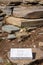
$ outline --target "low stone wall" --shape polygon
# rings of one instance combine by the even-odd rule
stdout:
[[[23,0],[3,0],[5,1],[1,0],[0,1],[2,3],[7,4],[13,1],[13,2],[20,1],[21,2]]]
[[[3,0],[5,1],[1,0],[0,1],[0,2],[7,3],[11,2],[12,1],[16,2],[17,1],[22,1],[20,2],[24,1],[23,2],[27,1],[31,2],[42,1],[43,1],[43,0]]]

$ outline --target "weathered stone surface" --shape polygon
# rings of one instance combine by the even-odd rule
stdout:
[[[31,27],[27,28],[27,31],[30,32],[36,29],[38,27]]]
[[[15,39],[17,37],[13,34],[9,34],[7,38],[8,39]]]
[[[1,9],[0,12],[0,21],[2,21],[4,19],[5,15],[5,14]]]
[[[12,25],[4,25],[2,28],[3,31],[5,32],[12,33],[10,32],[15,32],[19,30],[21,30],[17,27]]]
[[[2,26],[2,24],[4,23],[0,22],[0,26]]]
[[[7,7],[3,9],[3,11],[7,16],[11,15],[11,9],[10,11],[9,7]]]
[[[29,19],[36,19],[40,18],[38,19],[43,18],[43,11],[35,11],[37,12],[33,12],[29,14],[28,13],[25,17],[24,15],[24,18]]]
[[[43,42],[39,42],[39,46],[41,47],[42,46],[43,48]]]
[[[0,63],[3,63],[3,60],[0,56]]]
[[[36,26],[42,26],[43,24],[43,19],[26,19],[13,17],[10,17],[6,19],[6,23],[14,25],[21,27],[25,27]]]
[[[43,0],[38,3],[42,5],[43,5]]]
[[[38,6],[34,7],[35,6],[31,7],[33,6],[26,8],[28,7],[24,7],[20,6],[22,7],[15,7],[13,13],[14,16],[17,17],[20,17],[29,18],[27,19],[32,18],[43,18],[43,6],[40,6],[36,7]],[[39,15],[39,13],[40,13],[40,14]],[[19,15],[20,16],[18,16],[18,15]]]
[[[3,13],[2,9],[1,11],[0,9],[0,13]]]
[[[8,6],[17,6],[21,4],[23,2],[18,1],[20,2],[16,1],[18,2],[10,2]]]
[[[21,2],[26,2],[24,1],[32,2],[36,2],[41,0],[6,0],[2,1],[4,0],[0,0],[0,2],[6,3],[7,4],[13,1],[14,2],[18,2],[16,1]]]
[[[27,2],[34,3],[32,2],[36,3],[40,0],[23,0],[25,1],[29,1]]]
[[[25,19],[17,18],[16,18],[12,16],[9,17],[5,19],[7,20],[5,22],[9,24],[15,25],[20,27],[21,26],[21,22]]]
[[[16,33],[16,37],[28,36],[27,32],[23,31],[22,32],[18,32]]]

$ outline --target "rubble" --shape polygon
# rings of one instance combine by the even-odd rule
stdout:
[[[32,12],[28,14],[25,16],[23,17],[26,19],[38,19],[43,18],[43,11],[35,11],[33,12]],[[40,14],[39,15],[39,13],[40,13]]]
[[[43,49],[43,42],[39,42],[39,46],[42,51]]]
[[[43,46],[43,42],[39,42],[39,46]]]
[[[40,32],[39,35],[43,35],[43,32]]]
[[[0,26],[2,26],[3,22],[0,22]]]
[[[43,5],[43,0],[38,3],[41,5]]]
[[[5,16],[10,16],[11,14],[11,9],[10,11],[9,7],[6,6],[3,10],[3,12],[7,15]]]
[[[0,12],[0,21],[2,21],[6,15],[1,9]]]
[[[8,34],[7,39],[12,39],[10,40],[16,39],[16,36],[13,34]]]
[[[3,63],[3,60],[0,56],[0,63]]]
[[[2,33],[2,30],[0,30],[0,33]]]
[[[27,28],[27,31],[30,32],[36,29],[38,27],[31,27]]]
[[[36,27],[41,26],[43,25],[43,19],[30,19],[18,18],[11,16],[9,18],[8,16],[5,20],[5,23],[8,24],[17,25],[15,26],[22,27],[29,27],[38,26]],[[38,24],[37,25],[37,23],[38,23]]]
[[[34,57],[34,58],[31,59],[33,60],[27,60],[29,59],[24,60],[26,59],[22,60],[16,60],[18,59],[14,60],[11,59],[12,64],[13,62],[17,64],[14,65],[21,65],[22,64],[23,65],[27,63],[29,63],[38,59],[43,58],[43,6],[40,4],[38,3],[40,3],[39,0],[24,0],[26,1],[23,0],[22,2],[18,2],[18,5],[17,2],[11,2],[10,0],[9,5],[8,3],[5,7],[3,4],[0,6],[0,8],[3,12],[0,11],[0,30],[1,28],[0,33],[0,53],[1,51],[0,56],[6,60],[7,59],[8,59],[7,62],[11,61],[10,60],[9,57],[11,56],[7,57],[7,56],[11,48],[32,48],[33,53]],[[13,16],[11,13],[12,6],[14,8],[13,11]],[[3,63],[3,65],[7,65],[5,64]],[[5,23],[4,24],[4,25],[1,24]],[[41,64],[43,65],[43,63]]]
[[[27,17],[27,19],[32,19],[37,18],[36,19],[43,17],[43,13],[42,15],[43,11],[43,6],[37,6],[39,7],[33,6],[27,7],[23,6],[25,7],[21,6],[17,6],[19,7],[15,7],[13,11],[13,15],[16,17],[25,18]],[[39,15],[39,13],[40,13],[40,14]],[[37,16],[37,14],[38,14],[38,15]],[[18,15],[19,15],[19,16],[18,17]],[[33,17],[34,18],[32,18],[32,17]]]
[[[38,0],[23,0],[31,3],[36,3],[40,1]]]
[[[16,35],[16,37],[28,36],[27,32],[23,31],[25,32],[19,32],[15,33]]]
[[[15,32],[20,30],[21,29],[17,27],[12,25],[4,25],[3,27],[2,25],[2,30],[5,32],[12,33],[10,32]]]
[[[10,2],[8,6],[17,6],[21,4],[23,2],[17,1],[19,2]]]
[[[26,31],[26,29],[21,29],[19,32],[15,33],[16,37],[18,38],[18,42],[24,41],[28,39],[28,37],[29,39],[31,34],[28,34]]]

